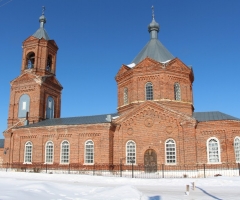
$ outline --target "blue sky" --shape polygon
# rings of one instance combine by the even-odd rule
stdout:
[[[10,91],[10,82],[20,74],[22,55],[21,43],[39,28],[38,20],[41,14],[42,6],[46,7],[45,14],[47,21],[45,27],[51,39],[55,40],[59,47],[57,59],[57,77],[63,86],[61,117],[79,116],[112,113],[116,112],[117,102],[117,86],[114,78],[122,64],[129,64],[149,40],[148,25],[151,21],[151,5],[155,6],[155,19],[160,25],[159,39],[163,44],[174,56],[179,58],[187,65],[193,67],[195,78],[193,86],[195,111],[219,111],[240,118],[240,93],[238,89],[240,85],[239,81],[240,67],[239,63],[240,53],[240,0],[203,0],[199,1],[187,0],[169,0],[165,1],[153,0],[124,0],[120,1],[106,0],[63,0],[59,1],[49,0],[34,1],[30,0],[0,0],[0,64],[1,70],[0,89],[1,93],[0,114],[0,129],[2,133],[7,128],[7,122]],[[0,133],[0,138],[4,137]]]

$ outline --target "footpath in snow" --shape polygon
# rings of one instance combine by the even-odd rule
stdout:
[[[129,178],[94,176],[71,174],[52,174],[36,173],[14,172],[6,172],[0,171],[0,200],[48,200],[64,200],[68,199],[77,200],[178,200],[182,199],[191,200],[207,200],[213,199],[240,200],[240,177],[220,177],[192,179],[188,178],[180,179],[133,179]],[[185,195],[186,185],[190,185],[190,191],[189,195]],[[194,182],[196,186],[195,190],[192,190],[192,182]]]

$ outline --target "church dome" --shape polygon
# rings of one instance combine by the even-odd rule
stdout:
[[[39,22],[47,23],[46,22],[46,17],[43,15],[42,14],[39,18]]]
[[[132,62],[133,63],[137,64],[143,60],[147,57],[149,57],[155,60],[156,61],[163,63],[168,61],[174,59],[174,57],[164,46],[158,39],[158,33],[160,29],[160,25],[155,21],[154,15],[154,11],[153,10],[152,17],[152,21],[149,25],[148,27],[148,31],[150,34],[150,40],[140,52],[134,59]]]
[[[159,32],[160,26],[155,20],[154,18],[153,18],[151,23],[149,24],[148,29],[149,32],[154,31],[155,31]]]

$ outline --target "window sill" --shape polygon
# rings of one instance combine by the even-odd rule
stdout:
[[[82,165],[94,165],[94,163],[85,163]]]
[[[222,162],[209,162],[206,164],[222,164]]]
[[[49,164],[49,165],[53,164],[53,162],[51,163],[43,163],[44,165]]]
[[[132,163],[127,163],[123,165],[130,166],[132,165]],[[134,163],[133,164],[134,166],[138,164]]]
[[[22,164],[32,164],[32,162],[25,162]]]
[[[71,163],[60,163],[60,165],[69,165]]]
[[[165,163],[165,165],[172,166],[174,166],[178,164],[176,163],[171,163],[173,164],[169,163]]]

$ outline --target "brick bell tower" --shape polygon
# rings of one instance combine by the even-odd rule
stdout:
[[[22,58],[21,75],[10,82],[11,85],[10,100],[8,122],[8,128],[24,123],[35,123],[47,119],[60,117],[61,103],[61,91],[63,88],[56,78],[56,60],[58,47],[54,40],[50,40],[49,36],[44,28],[44,24],[46,23],[46,19],[44,15],[44,8],[42,14],[39,19],[40,27],[35,33],[24,41],[22,46],[23,50]]]

